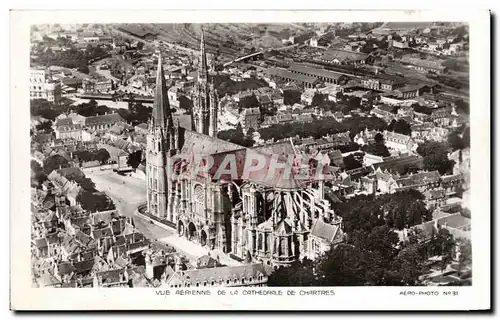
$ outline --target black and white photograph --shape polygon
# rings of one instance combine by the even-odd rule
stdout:
[[[239,299],[337,299],[343,288],[394,288],[393,297],[438,294],[449,300],[478,285],[477,277],[489,277],[489,264],[479,267],[477,231],[489,237],[489,176],[481,190],[471,174],[471,162],[483,161],[478,165],[489,171],[489,96],[482,97],[480,106],[471,98],[484,92],[472,92],[483,86],[489,90],[488,76],[480,74],[475,85],[472,79],[474,41],[470,19],[454,20],[437,14],[426,18],[378,16],[374,12],[371,20],[181,22],[158,18],[142,23],[140,20],[72,22],[69,19],[28,23],[24,56],[29,57],[29,74],[16,74],[23,83],[22,106],[29,103],[29,157],[25,149],[20,169],[29,180],[23,181],[23,234],[29,234],[29,245],[18,246],[30,271],[30,292],[51,289],[69,295],[125,288],[132,301],[136,289],[164,300],[189,296],[193,301],[239,294]],[[22,125],[12,130],[27,136],[28,105],[23,114]]]

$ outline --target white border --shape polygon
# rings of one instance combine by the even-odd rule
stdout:
[[[11,11],[11,156],[11,212],[10,216],[11,242],[11,308],[18,310],[130,310],[134,309],[155,310],[458,310],[490,309],[490,151],[489,147],[490,63],[489,47],[490,21],[489,12],[469,10],[408,11],[149,11],[94,11]],[[306,22],[409,21],[466,21],[470,23],[471,131],[472,159],[471,163],[473,268],[474,276],[472,287],[452,288],[459,291],[459,296],[401,296],[399,292],[410,288],[372,287],[335,287],[335,296],[290,296],[286,297],[260,296],[171,296],[167,297],[157,296],[154,289],[31,289],[29,241],[30,237],[29,172],[29,102],[27,77],[29,70],[29,25],[40,23],[105,23],[132,22],[179,23],[188,21],[193,23],[254,22]],[[416,291],[445,291],[441,288],[412,288]]]

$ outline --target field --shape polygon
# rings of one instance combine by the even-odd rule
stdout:
[[[149,32],[156,33],[158,40],[181,45],[193,49],[199,49],[200,43],[201,27],[205,32],[205,40],[207,52],[236,57],[246,50],[265,48],[278,48],[283,46],[282,40],[287,39],[293,34],[299,33],[307,29],[305,25],[301,24],[222,24],[186,24],[132,24],[110,25],[107,27],[113,29],[114,33],[121,33],[118,29],[122,26],[132,27],[143,32]],[[321,25],[312,25],[313,29]],[[127,36],[123,32],[121,36]]]
[[[382,28],[393,29],[408,29],[419,28],[424,29],[430,27],[435,23],[431,22],[386,22],[382,27]]]

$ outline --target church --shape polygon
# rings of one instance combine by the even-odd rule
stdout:
[[[166,220],[170,226],[177,230],[178,235],[209,249],[225,253],[238,261],[259,262],[274,266],[286,265],[303,258],[313,259],[333,246],[344,241],[341,218],[335,215],[325,197],[325,184],[335,176],[326,174],[324,179],[299,179],[295,176],[301,171],[317,168],[317,164],[308,163],[303,165],[295,161],[291,176],[284,175],[285,168],[270,176],[262,173],[269,169],[273,157],[287,158],[298,153],[291,141],[270,144],[247,148],[217,138],[218,97],[213,81],[208,69],[204,38],[202,30],[198,75],[194,90],[192,117],[190,127],[184,127],[174,119],[169,104],[161,55],[159,57],[153,111],[148,127],[146,159],[147,207],[148,213]],[[238,174],[237,178],[214,174],[215,170],[224,163],[224,159],[231,158],[235,160],[237,173],[241,173],[246,160],[256,154],[267,160],[262,169],[247,176]],[[178,155],[210,155],[214,162],[211,169],[192,175],[196,164],[187,156],[179,160]],[[320,170],[328,172],[329,164]]]

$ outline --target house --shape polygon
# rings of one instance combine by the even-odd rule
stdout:
[[[375,107],[371,110],[370,109],[370,114],[382,119],[389,123],[390,122],[397,117],[396,116],[393,112],[387,111],[381,108]]]
[[[399,99],[411,99],[419,96],[421,86],[417,85],[405,85],[405,86],[398,88],[394,90],[393,91]]]
[[[403,49],[409,48],[409,46],[408,42],[392,40],[390,41],[389,42],[389,46],[396,48]]]
[[[70,139],[81,140],[82,138],[82,126],[79,124],[70,124],[68,125],[59,125],[54,128],[54,132],[56,137],[56,139]]]
[[[342,154],[340,150],[333,150],[328,152],[328,156],[330,160],[330,164],[331,164],[338,167],[343,167],[344,165],[343,158]]]
[[[432,122],[423,122],[425,123],[415,124],[411,126],[411,138],[417,142],[422,142],[426,140],[429,140],[430,134],[431,136],[431,130],[436,127],[435,126]]]
[[[169,277],[165,276],[164,287],[176,288],[181,287],[191,287],[195,288],[204,287],[229,287],[252,286],[257,287],[266,286],[267,280],[271,272],[269,267],[261,263],[255,263],[237,266],[229,266],[197,269],[172,271],[172,268],[168,269]]]
[[[329,251],[333,247],[343,242],[344,240],[344,232],[340,229],[338,224],[332,224],[328,223],[322,218],[318,218],[314,223],[313,221],[313,226],[309,235],[307,246],[308,244],[309,259],[315,259],[323,254],[323,253]]]
[[[397,133],[388,131],[387,130],[383,133],[385,145],[389,148],[396,150],[400,152],[409,152],[413,150],[416,145],[410,136]]]
[[[369,55],[362,53],[357,52],[338,49],[329,48],[319,59],[321,61],[325,63],[347,65],[356,66],[360,65],[365,64],[368,59]]]
[[[240,116],[240,120],[244,129],[247,130],[251,128],[255,130],[259,128],[259,126],[261,118],[260,109],[257,107],[253,108],[247,108],[243,110]]]
[[[397,174],[392,174],[386,170],[384,172],[380,167],[375,170],[374,174],[369,177],[376,181],[376,191],[381,193],[383,194],[388,193],[392,193],[396,190],[397,186],[397,181],[395,180],[399,177],[398,176]]]
[[[434,210],[438,208],[443,206],[446,202],[446,191],[443,189],[433,189],[431,190],[425,190],[424,194],[426,206],[428,210]]]
[[[417,169],[423,169],[423,158],[417,155],[400,155],[400,156],[384,158],[384,162],[374,163],[372,166],[375,170],[379,168],[383,171],[387,170],[389,172],[393,174],[405,174],[410,168]]]
[[[400,177],[396,182],[398,190],[407,189],[415,189],[423,192],[423,191],[436,189],[440,186],[441,180],[440,181],[441,176],[438,171],[433,171],[429,172],[422,172],[408,175]]]
[[[369,131],[366,127],[365,130],[358,133],[356,135],[353,140],[356,143],[362,146],[373,143],[375,135],[380,132],[373,130]]]
[[[269,68],[267,71],[272,78],[276,78],[282,81],[291,82],[298,84],[296,85],[301,85],[307,88],[314,88],[321,82],[318,78],[310,76],[297,74],[292,72],[285,69],[277,68]]]
[[[471,219],[467,218],[463,216],[459,213],[454,213],[456,214],[442,215],[432,220],[413,227],[410,229],[417,229],[422,232],[423,238],[421,241],[429,241],[434,235],[438,234],[439,230],[443,228],[449,231],[453,235],[455,239],[471,239]],[[406,229],[399,233],[400,239],[402,241],[408,241],[408,229]]]
[[[425,60],[417,58],[407,57],[409,56],[404,56],[401,58],[401,62],[410,66],[417,70],[426,72],[430,71],[434,72],[438,74],[445,73],[447,68],[441,65],[442,61],[429,60]]]
[[[141,123],[134,127],[136,133],[143,134],[143,135],[147,135],[148,133],[148,125],[145,123]]]

